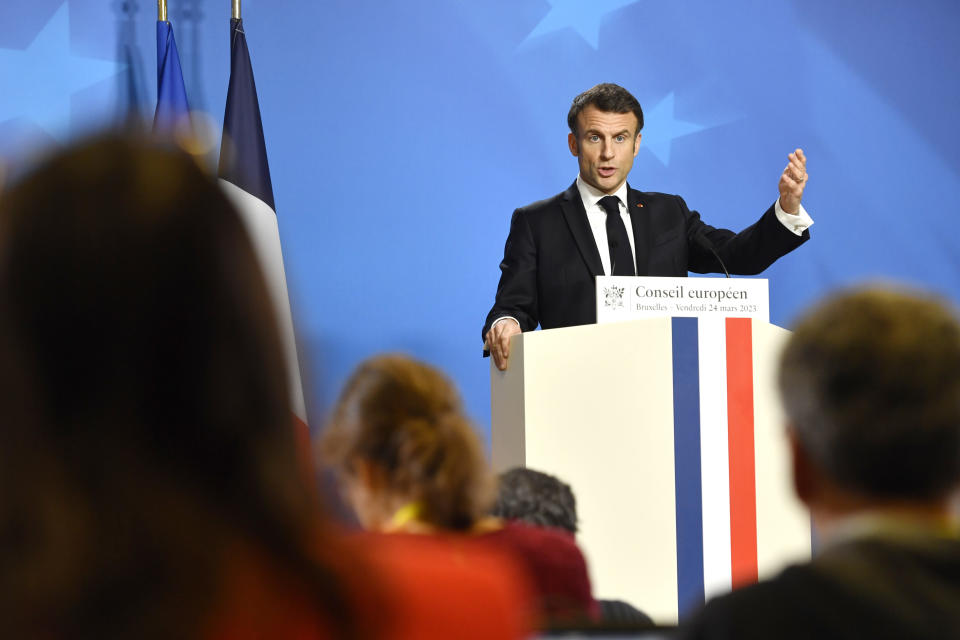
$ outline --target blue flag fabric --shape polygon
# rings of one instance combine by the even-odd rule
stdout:
[[[157,103],[154,121],[154,131],[163,133],[172,131],[178,122],[190,115],[180,61],[174,37],[173,28],[169,21],[157,21]]]
[[[276,212],[257,94],[251,62],[241,19],[231,19],[231,69],[225,110],[223,133],[218,172],[219,177],[232,183],[239,188],[263,201]]]

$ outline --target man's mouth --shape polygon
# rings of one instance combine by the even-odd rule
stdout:
[[[606,178],[613,176],[616,172],[616,167],[599,167],[597,171],[600,176]]]

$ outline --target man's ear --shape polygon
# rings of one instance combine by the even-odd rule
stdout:
[[[638,154],[640,146],[642,135],[639,131],[636,136],[635,141],[634,158]]]
[[[572,132],[568,134],[568,146],[570,151],[573,156],[577,156],[579,155],[577,139],[575,134]]]
[[[815,501],[818,490],[818,478],[815,467],[796,432],[795,428],[792,424],[787,426],[787,436],[789,444],[794,490],[799,499],[810,508],[811,501]]]

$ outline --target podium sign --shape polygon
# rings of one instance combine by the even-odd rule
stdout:
[[[597,300],[597,324],[657,317],[708,317],[721,318],[732,317],[756,319],[769,323],[769,298],[768,283],[767,279],[607,276],[598,276],[596,280]]]

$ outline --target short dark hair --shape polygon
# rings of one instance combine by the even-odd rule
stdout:
[[[572,133],[577,134],[577,115],[588,106],[592,105],[602,112],[623,113],[633,112],[637,119],[637,128],[635,133],[639,133],[642,129],[644,124],[643,112],[638,101],[630,92],[616,84],[608,83],[601,83],[583,92],[574,98],[567,116],[568,127]]]
[[[875,498],[936,499],[946,495],[960,480],[960,326],[953,308],[935,297],[888,288],[869,288],[842,292],[824,301],[800,320],[781,358],[779,380],[784,406],[798,440],[809,456],[837,485]]]
[[[549,474],[526,468],[514,468],[500,474],[498,481],[498,496],[492,514],[505,519],[520,520],[534,525],[564,529],[571,533],[576,533],[578,522],[575,497],[569,485]]]

